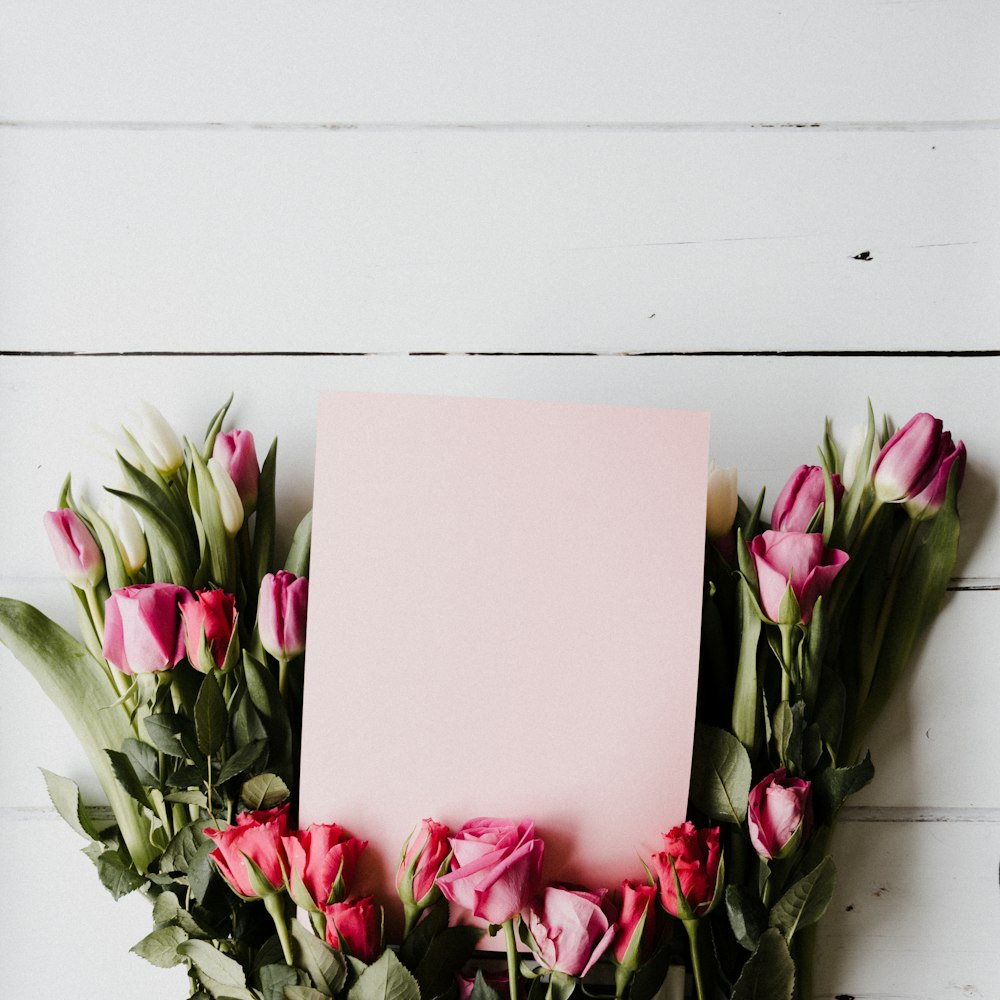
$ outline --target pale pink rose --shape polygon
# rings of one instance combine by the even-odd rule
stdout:
[[[759,855],[766,860],[784,857],[793,850],[798,842],[808,836],[812,820],[811,797],[811,783],[804,779],[788,777],[786,768],[779,768],[756,785],[749,794],[747,819],[751,842]]]
[[[602,905],[607,890],[589,891],[549,885],[540,897],[529,904],[522,917],[533,944],[532,951],[535,957],[545,969],[576,977],[584,976],[610,945],[617,927],[609,918]]]

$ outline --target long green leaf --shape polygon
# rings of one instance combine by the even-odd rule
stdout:
[[[285,564],[285,569],[298,577],[307,576],[309,571],[312,523],[312,511],[308,511],[295,530],[288,555]]]
[[[117,697],[101,665],[75,638],[30,605],[7,598],[0,598],[0,639],[33,676],[70,725],[85,752],[115,815],[128,850],[138,871],[144,872],[157,853],[149,841],[149,822],[140,808],[119,784],[105,749],[120,749],[125,739],[136,736],[126,707],[115,703]]]

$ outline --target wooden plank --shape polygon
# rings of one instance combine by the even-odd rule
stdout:
[[[991,0],[951,0],[947,3],[882,3],[872,0],[695,4],[646,0],[625,6],[567,0],[540,5],[520,0],[500,6],[449,0],[429,6],[398,1],[373,5],[236,3],[159,2],[143,4],[141,17],[127,0],[89,0],[67,7],[53,0],[5,0],[0,48],[0,116],[6,119],[216,121],[756,121],[787,122],[895,120],[912,121],[997,118],[1000,105],[1000,76],[994,71],[1000,23]]]
[[[0,130],[0,224],[6,251],[0,273],[0,336],[4,349],[95,351],[143,350],[522,351],[918,350],[996,348],[1000,304],[1000,205],[994,180],[1000,170],[1000,132],[855,133],[457,132],[177,132]]]

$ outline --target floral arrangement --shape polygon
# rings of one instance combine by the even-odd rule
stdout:
[[[119,479],[98,511],[67,484],[44,525],[79,612],[79,640],[24,603],[0,598],[0,635],[71,723],[106,794],[115,821],[95,822],[73,781],[44,772],[54,807],[83,838],[100,879],[116,898],[138,890],[150,898],[154,928],[131,949],[157,966],[187,966],[191,997],[243,1000],[498,1000],[501,993],[565,1000],[582,984],[590,996],[652,1000],[676,961],[689,965],[698,999],[810,997],[811,932],[831,901],[837,871],[827,849],[838,810],[875,772],[864,740],[939,606],[956,562],[959,525],[956,502],[967,455],[936,418],[921,412],[892,435],[872,414],[843,457],[827,427],[817,465],[796,468],[764,522],[762,492],[752,510],[737,498],[735,469],[710,472],[700,684],[688,821],[663,834],[663,849],[614,892],[543,881],[544,841],[530,819],[473,818],[456,830],[425,818],[402,846],[395,883],[404,926],[399,941],[386,943],[384,906],[354,885],[365,842],[334,823],[295,828],[296,780],[308,595],[309,517],[299,526],[280,568],[275,556],[275,442],[260,465],[250,431],[223,431],[229,403],[214,416],[200,445],[182,441],[151,406],[118,445]],[[504,936],[506,968],[476,951],[485,934]]]

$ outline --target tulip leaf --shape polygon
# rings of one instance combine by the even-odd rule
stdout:
[[[97,540],[103,555],[108,586],[112,590],[128,586],[131,582],[124,565],[115,535],[106,521],[85,500],[81,500],[80,506],[90,528]]]
[[[869,783],[873,777],[875,770],[868,752],[863,760],[854,766],[838,768],[831,767],[824,770],[813,780],[812,790],[817,822],[829,826],[846,799]]]
[[[745,578],[741,578],[737,598],[740,610],[741,632],[732,709],[732,727],[736,736],[749,752],[759,744],[761,724],[760,715],[761,700],[758,694],[758,648],[762,623],[750,587]]]
[[[302,519],[295,530],[284,568],[298,577],[307,576],[309,571],[312,523],[312,511],[308,511]]]
[[[792,1000],[795,983],[795,966],[786,942],[778,930],[771,928],[762,935],[756,950],[746,963],[733,988],[732,1000]]]
[[[228,713],[223,695],[214,671],[206,674],[202,682],[194,707],[195,725],[198,747],[201,752],[209,757],[220,749],[224,743],[228,726]]]
[[[207,465],[199,453],[192,448],[192,461],[196,486],[195,499],[196,516],[200,519],[202,530],[199,536],[204,549],[201,554],[202,565],[207,567],[210,580],[232,594],[235,588],[235,559],[232,541],[225,528],[219,494]]]
[[[186,586],[191,576],[190,564],[185,551],[186,547],[174,521],[154,505],[142,497],[131,493],[106,487],[107,491],[128,504],[143,520],[149,551],[149,561],[152,568],[153,582],[163,582]]]
[[[421,994],[416,980],[400,962],[393,952],[387,948],[375,962],[366,969],[348,993],[348,1000],[420,1000]]]
[[[274,568],[276,508],[275,494],[276,461],[277,439],[272,443],[261,467],[258,485],[258,495],[255,518],[251,563],[247,568],[247,595],[252,593],[255,607],[261,582],[264,576]]]
[[[740,885],[728,885],[725,894],[725,904],[730,926],[737,941],[742,947],[752,952],[757,948],[761,937],[768,927],[768,913],[759,898]]]
[[[68,825],[82,837],[92,840],[98,840],[98,833],[83,804],[78,785],[70,779],[61,776],[40,767],[45,782],[49,798],[59,814]]]
[[[731,734],[715,727],[698,724],[695,731],[690,796],[696,806],[712,818],[742,825],[746,818],[748,797],[752,777],[750,760],[744,745]]]
[[[161,968],[170,968],[184,961],[184,957],[178,953],[177,949],[180,944],[188,940],[188,936],[182,928],[176,925],[168,925],[153,931],[132,947],[130,951],[154,965]]]
[[[789,943],[797,931],[818,921],[825,912],[832,898],[836,882],[836,868],[831,857],[826,856],[816,868],[792,885],[772,908],[769,919],[771,927],[779,929]]]
[[[241,801],[252,811],[264,810],[272,808],[287,800],[290,794],[288,788],[278,775],[265,773],[256,776],[244,783],[241,789],[240,796]]]
[[[418,965],[415,974],[422,997],[436,997],[443,993],[454,980],[454,975],[475,953],[476,947],[483,934],[483,928],[465,926],[449,927],[433,938],[426,953]]]
[[[327,996],[332,996],[341,990],[347,978],[347,967],[343,954],[316,936],[297,920],[291,920],[289,925],[295,948],[297,959],[316,987]]]
[[[206,462],[213,454],[216,437],[220,432],[226,416],[234,400],[234,395],[232,392],[228,399],[212,417],[209,422],[205,436],[201,455]]]

